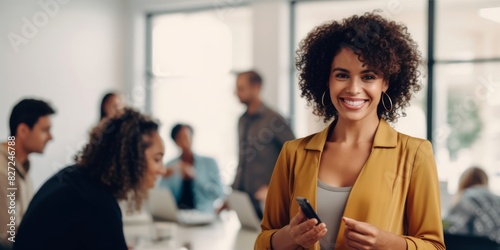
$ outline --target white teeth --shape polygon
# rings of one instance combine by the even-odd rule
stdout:
[[[354,101],[344,99],[344,102],[351,106],[360,106],[365,102],[364,100],[360,100]]]

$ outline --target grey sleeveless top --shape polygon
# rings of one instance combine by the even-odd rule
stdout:
[[[323,223],[325,223],[328,230],[326,235],[320,239],[321,250],[329,250],[334,249],[341,219],[342,218],[345,206],[352,187],[334,187],[324,183],[318,179],[317,197],[316,201],[317,205],[317,212],[320,219]]]

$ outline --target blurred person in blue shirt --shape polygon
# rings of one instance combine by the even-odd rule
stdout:
[[[221,183],[219,169],[216,162],[213,158],[203,156],[195,154],[192,150],[192,142],[193,130],[191,126],[186,124],[176,124],[171,131],[171,137],[174,141],[181,151],[181,155],[169,161],[166,165],[166,171],[164,176],[159,182],[159,186],[170,190],[175,198],[179,209],[196,209],[208,213],[212,213],[215,211],[214,206],[215,201],[223,197],[223,188]]]

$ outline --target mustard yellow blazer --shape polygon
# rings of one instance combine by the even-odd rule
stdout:
[[[399,235],[405,238],[408,250],[417,249],[445,249],[443,235],[440,207],[440,192],[436,167],[431,145],[429,141],[408,136],[397,132],[385,121],[381,118],[376,132],[371,153],[352,188],[345,207],[344,216],[372,224],[383,230]],[[316,208],[317,181],[319,164],[329,129],[328,127],[321,132],[285,143],[276,164],[271,180],[266,201],[264,215],[261,225],[262,230],[255,243],[255,249],[271,249],[271,237],[275,232],[289,223],[291,218],[298,212],[299,206],[295,200],[296,196],[307,197],[315,210]],[[335,249],[347,249],[343,238],[345,224],[341,222],[337,237]],[[320,250],[319,242],[309,249]]]

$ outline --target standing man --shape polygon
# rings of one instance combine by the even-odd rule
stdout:
[[[253,71],[238,73],[236,81],[236,91],[239,99],[247,108],[246,112],[241,116],[238,123],[239,145],[239,161],[237,173],[233,185],[233,189],[247,192],[250,196],[258,216],[262,218],[262,210],[260,204],[264,202],[266,198],[269,183],[277,159],[283,145],[287,141],[295,138],[290,128],[282,116],[265,105],[260,98],[260,93],[262,85],[262,78],[257,72]]]
[[[50,116],[56,112],[45,102],[40,100],[30,99],[24,99],[14,106],[9,120],[10,134],[6,142],[0,144],[0,242],[0,249],[9,249],[15,239],[15,234],[17,229],[33,195],[34,190],[31,179],[29,175],[30,163],[28,159],[29,154],[34,153],[43,153],[45,147],[48,141],[53,138],[50,132],[51,124]]]

